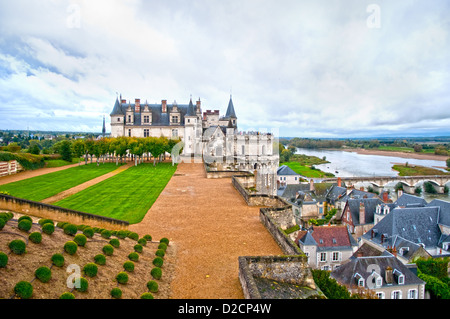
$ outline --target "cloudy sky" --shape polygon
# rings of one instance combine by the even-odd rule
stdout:
[[[154,104],[164,99],[188,104],[190,96],[201,99],[203,109],[219,109],[224,114],[231,92],[240,130],[278,130],[280,136],[319,137],[355,137],[389,135],[450,135],[450,2],[446,0],[416,1],[343,0],[339,1],[267,0],[120,0],[50,1],[0,0],[0,129],[60,130],[100,132],[104,114],[109,132],[109,116],[118,93],[128,100],[140,99]]]

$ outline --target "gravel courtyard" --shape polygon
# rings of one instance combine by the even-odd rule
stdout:
[[[205,173],[203,164],[195,163],[180,163],[174,175],[140,224],[130,225],[129,229],[140,234],[150,233],[155,239],[168,237],[176,250],[176,259],[175,272],[172,276],[171,293],[171,299],[242,299],[243,295],[238,276],[238,256],[281,255],[281,250],[259,220],[259,207],[249,207],[232,185],[230,178],[216,179],[207,179]]]

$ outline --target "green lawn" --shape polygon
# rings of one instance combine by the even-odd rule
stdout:
[[[90,187],[78,193],[55,203],[54,205],[117,219],[127,221],[131,224],[140,222],[163,190],[177,168],[170,163],[159,163],[154,168],[153,163],[144,163],[132,167],[104,181]]]
[[[45,163],[45,167],[49,168],[52,167],[59,167],[74,164],[79,163],[79,162],[78,158],[75,158],[70,162],[60,159],[56,160],[46,160]]]
[[[399,172],[399,176],[418,176],[437,175],[446,175],[450,174],[433,168],[415,165],[393,165],[393,169],[398,171]]]
[[[118,168],[115,163],[109,163],[101,164],[97,167],[96,163],[74,167],[59,171],[23,180],[2,185],[0,185],[0,191],[6,191],[13,196],[35,201],[40,201],[92,179],[112,171]]]
[[[280,163],[280,165],[286,165],[296,172],[297,173],[306,177],[313,178],[333,177],[334,175],[330,173],[326,173],[318,169],[314,169],[307,166],[302,165],[298,162],[283,162],[285,163]]]

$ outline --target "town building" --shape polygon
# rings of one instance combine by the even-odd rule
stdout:
[[[313,268],[325,270],[333,270],[339,267],[344,262],[348,260],[358,248],[358,245],[349,232],[346,226],[315,226],[307,230],[298,232],[297,235],[296,243],[308,258],[308,264]]]
[[[425,282],[417,277],[415,273],[401,262],[393,255],[383,255],[372,257],[360,257],[352,258],[346,263],[331,272],[330,277],[335,279],[340,284],[346,286],[349,291],[354,292],[363,289],[367,289],[375,293],[379,299],[425,299]]]

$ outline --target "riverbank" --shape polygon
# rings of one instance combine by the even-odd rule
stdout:
[[[446,156],[424,153],[410,153],[395,151],[391,151],[372,149],[347,148],[346,148],[339,149],[332,149],[335,150],[350,152],[354,152],[363,155],[370,155],[389,156],[394,157],[409,158],[423,160],[428,160],[445,161],[450,157]]]

